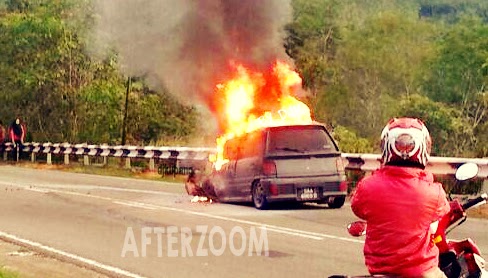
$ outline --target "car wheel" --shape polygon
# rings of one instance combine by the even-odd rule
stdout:
[[[340,208],[344,205],[345,201],[345,196],[336,196],[338,197],[334,197],[332,201],[328,203],[329,208],[331,208],[335,209]]]
[[[268,208],[268,203],[266,195],[264,186],[259,182],[258,182],[253,186],[252,191],[252,198],[254,206],[258,209],[259,209],[263,210]]]

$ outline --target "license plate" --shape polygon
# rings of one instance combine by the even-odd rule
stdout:
[[[303,200],[312,199],[316,199],[318,198],[318,194],[316,188],[304,188],[300,190],[298,194],[298,197]]]

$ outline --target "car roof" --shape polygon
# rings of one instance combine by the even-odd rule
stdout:
[[[315,122],[301,124],[297,124],[281,125],[277,125],[269,126],[262,129],[264,130],[268,129],[283,128],[291,127],[308,126],[319,126],[325,128],[326,128],[325,125],[319,122],[317,122],[313,121]]]

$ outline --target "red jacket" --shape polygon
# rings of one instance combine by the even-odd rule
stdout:
[[[430,224],[435,221],[449,211],[450,207],[441,184],[434,182],[432,174],[422,169],[406,167],[385,166],[360,181],[351,202],[353,212],[359,217],[368,221],[364,251],[366,265],[371,274],[390,274],[405,277],[417,277],[437,266],[439,252],[433,241],[432,235],[429,231]]]
[[[20,124],[16,126],[16,127],[12,125],[9,128],[9,134],[10,140],[12,140],[14,142],[21,141],[25,140],[26,133],[25,130],[26,130],[24,125],[22,124]],[[18,132],[15,132],[15,128],[18,128]]]

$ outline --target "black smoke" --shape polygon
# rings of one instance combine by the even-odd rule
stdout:
[[[114,49],[120,54],[124,72],[129,75],[147,76],[153,86],[163,86],[183,100],[210,106],[209,99],[214,92],[216,84],[225,79],[231,70],[230,63],[235,62],[257,69],[264,69],[277,59],[284,60],[288,59],[283,46],[284,26],[291,18],[291,0],[98,0],[95,5],[97,17],[95,50],[99,53]]]

